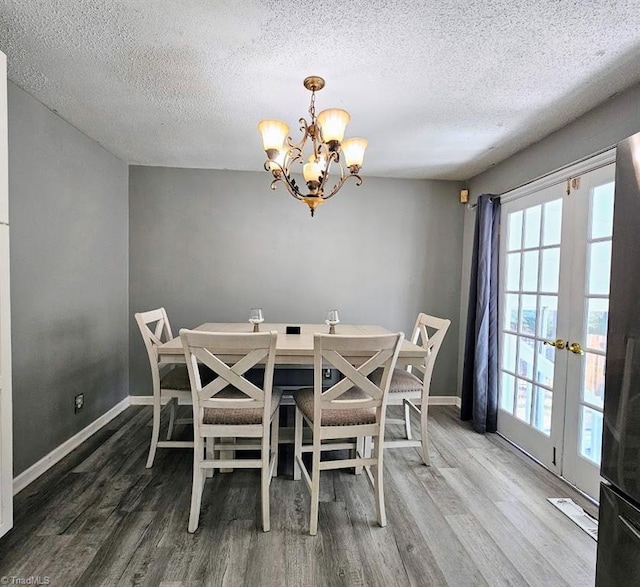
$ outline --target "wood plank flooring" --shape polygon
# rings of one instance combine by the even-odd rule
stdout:
[[[248,470],[216,475],[206,483],[199,529],[193,536],[187,532],[190,496],[192,455],[189,450],[159,449],[153,469],[145,469],[151,422],[151,408],[138,406],[126,411],[15,497],[15,528],[0,541],[0,577],[48,577],[51,585],[88,587],[141,585],[157,587],[236,586],[395,586],[590,586],[594,584],[596,543],[546,501],[547,497],[569,496],[594,515],[594,507],[560,481],[495,435],[480,436],[459,420],[454,407],[431,407],[430,416],[432,467],[422,466],[416,449],[398,449],[385,451],[385,483],[388,527],[377,527],[373,496],[364,475],[355,476],[348,470],[323,472],[318,536],[308,536],[309,499],[304,483],[291,481],[291,448],[282,446],[280,476],[273,480],[271,490],[271,533],[260,531],[259,472]]]

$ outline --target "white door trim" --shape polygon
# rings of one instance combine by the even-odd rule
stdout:
[[[500,200],[503,204],[529,195],[544,189],[567,181],[568,179],[576,177],[605,166],[615,162],[616,154],[616,148],[614,147],[559,169],[505,193],[500,196]]]
[[[6,56],[0,51],[0,253],[0,536],[6,534],[13,526],[13,496],[12,489],[13,467],[13,446],[11,354],[9,244],[8,209],[8,157]]]

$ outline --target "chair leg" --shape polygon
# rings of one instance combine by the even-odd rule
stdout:
[[[193,477],[190,515],[188,529],[189,533],[194,533],[198,527],[200,511],[205,479],[204,470],[200,467],[204,448],[202,444],[202,439],[195,438],[194,442]]]
[[[378,522],[381,527],[385,527],[387,523],[384,497],[383,474],[383,455],[384,453],[383,442],[381,442],[380,437],[377,437],[375,442],[374,453],[376,461],[374,478],[375,480],[375,492],[376,510]]]
[[[146,468],[151,468],[153,464],[157,448],[157,444],[159,439],[159,435],[161,411],[161,406],[160,397],[154,394],[153,403],[153,424],[151,440],[148,458],[146,465]]]
[[[412,437],[410,417],[410,407],[407,401],[405,399],[403,402],[405,426],[406,438],[410,440]]]
[[[262,517],[263,531],[266,532],[270,531],[270,494],[269,490],[270,480],[270,446],[268,434],[264,433],[262,440],[262,457],[261,480],[261,495]]]
[[[321,455],[320,444],[320,439],[314,436],[313,443],[313,454],[312,463],[313,465],[312,474],[310,518],[310,535],[317,535],[319,502],[320,470],[320,459]]]
[[[293,480],[301,480],[301,469],[297,459],[302,459],[303,420],[302,413],[296,405],[295,410],[294,446],[294,459]]]
[[[170,416],[166,439],[170,441],[173,433],[176,417],[176,412],[177,398],[172,398],[169,403],[170,405]]]
[[[365,455],[365,441],[364,437],[356,437],[356,447],[354,455],[352,450],[352,458],[358,458],[358,452],[363,458]],[[363,473],[363,466],[361,465],[354,468],[354,474],[359,475]]]
[[[276,412],[274,415],[271,425],[271,452],[273,455],[273,477],[277,477],[278,467],[279,439],[280,408],[277,408]]]
[[[422,401],[421,408],[421,435],[422,453],[423,461],[426,466],[430,466],[429,446],[428,437],[428,400],[429,399],[425,398],[426,401]]]

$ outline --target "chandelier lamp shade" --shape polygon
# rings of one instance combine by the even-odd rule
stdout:
[[[272,174],[271,188],[276,189],[278,182],[282,182],[292,196],[308,205],[313,216],[317,207],[336,194],[349,178],[356,178],[356,185],[362,185],[362,180],[359,174],[368,140],[361,138],[344,138],[346,127],[350,120],[349,113],[341,109],[329,109],[321,111],[316,118],[315,109],[315,94],[325,86],[324,78],[316,76],[306,77],[302,85],[312,93],[309,110],[310,123],[303,118],[299,119],[302,136],[297,144],[289,136],[290,127],[280,120],[269,119],[263,120],[258,124],[267,158],[263,167]],[[308,193],[303,193],[292,174],[294,165],[301,165],[303,177]],[[333,187],[327,185],[332,164],[339,168],[340,175]]]

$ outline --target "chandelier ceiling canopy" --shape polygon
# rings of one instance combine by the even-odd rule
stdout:
[[[315,109],[315,94],[325,86],[324,78],[311,76],[304,79],[304,87],[312,93],[309,110],[310,120],[309,124],[303,117],[299,119],[302,137],[297,144],[289,137],[289,125],[279,120],[270,119],[262,120],[257,126],[262,135],[263,146],[267,156],[264,166],[274,177],[270,187],[275,190],[278,182],[282,182],[292,196],[308,205],[313,217],[316,208],[337,193],[348,178],[356,178],[356,185],[361,185],[362,180],[359,174],[368,140],[361,138],[352,138],[344,139],[345,130],[350,118],[349,113],[341,109],[329,109],[321,111],[316,118]],[[308,190],[308,194],[303,194],[292,174],[293,166],[297,163],[302,165],[302,174]],[[340,177],[330,190],[326,185],[329,178],[330,167],[334,163],[339,167]],[[310,145],[310,153],[305,163],[305,146]]]

